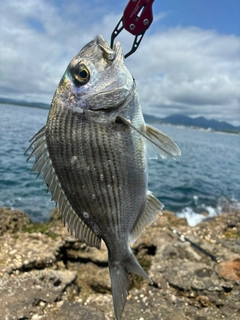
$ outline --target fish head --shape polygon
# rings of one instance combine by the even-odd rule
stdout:
[[[61,80],[55,95],[56,96],[53,102],[62,99],[65,106],[83,111],[86,110],[93,110],[91,111],[114,109],[124,103],[131,94],[133,88],[134,82],[133,78],[125,65],[121,46],[119,42],[115,42],[113,49],[111,49],[106,40],[99,34],[95,39],[86,44],[76,56],[70,62]]]

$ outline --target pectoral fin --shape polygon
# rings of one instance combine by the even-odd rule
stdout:
[[[161,214],[161,210],[163,209],[164,205],[156,198],[153,195],[149,190],[147,193],[147,202],[146,207],[144,212],[140,218],[137,222],[130,234],[130,244],[133,244],[138,237],[143,231],[143,230],[158,218]]]
[[[161,157],[165,159],[168,155],[172,157],[173,159],[177,161],[178,160],[174,157],[176,156],[180,156],[181,152],[179,148],[175,142],[168,136],[159,130],[149,125],[142,124],[142,128],[139,129],[134,126],[130,121],[119,115],[116,119],[121,121],[135,130],[145,138],[147,147],[147,150],[149,158],[154,158],[157,156],[156,155]]]

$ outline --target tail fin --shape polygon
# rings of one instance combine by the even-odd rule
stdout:
[[[116,320],[120,320],[122,315],[126,300],[128,294],[129,288],[128,272],[140,275],[146,279],[151,283],[153,283],[151,279],[147,274],[141,267],[133,253],[131,252],[125,259],[120,262],[111,261],[109,258],[109,268],[111,280],[114,311]]]

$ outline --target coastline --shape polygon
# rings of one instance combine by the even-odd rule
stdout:
[[[132,248],[140,263],[154,281],[155,286],[149,286],[147,282],[136,276],[131,276],[131,285],[130,292],[122,319],[142,319],[146,320],[157,319],[212,319],[238,319],[240,310],[239,304],[240,282],[240,209],[230,212],[226,212],[221,215],[192,227],[188,226],[186,220],[175,216],[174,212],[164,211],[163,216],[147,229],[134,244]],[[23,211],[0,208],[0,242],[1,246],[0,257],[0,313],[1,319],[25,318],[30,319],[97,319],[114,320],[113,314],[110,282],[107,264],[107,252],[104,244],[100,251],[79,242],[68,233],[62,222],[58,209],[53,209],[51,221],[44,223],[32,223]],[[220,263],[215,262],[205,255],[195,249],[187,242],[180,241],[178,237],[169,231],[168,226],[178,230],[203,248],[221,259]]]
[[[146,123],[158,125],[162,125],[173,126],[182,129],[189,129],[196,130],[204,132],[210,132],[224,134],[240,135],[240,133],[239,129],[234,130],[223,130],[211,128],[211,127],[207,128],[199,126],[194,125],[190,125],[176,124],[164,121],[163,119],[158,119],[160,120],[152,120],[146,121]],[[50,104],[48,104],[40,102],[28,102],[24,101],[6,100],[0,97],[0,104],[10,105],[17,106],[35,108],[43,109],[49,111],[50,107]],[[146,115],[144,114],[144,116],[148,116]]]

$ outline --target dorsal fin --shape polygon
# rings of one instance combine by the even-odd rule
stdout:
[[[156,198],[153,195],[149,190],[147,193],[147,201],[145,211],[137,222],[130,234],[130,244],[133,244],[138,237],[143,231],[143,230],[158,218],[161,214],[161,210],[163,209],[164,205]]]
[[[95,247],[99,249],[101,242],[101,238],[97,237],[92,231],[81,219],[78,215],[73,209],[66,196],[63,190],[56,174],[51,160],[48,152],[45,134],[45,126],[29,141],[33,141],[25,152],[26,154],[30,148],[33,147],[33,150],[27,160],[28,161],[34,154],[35,158],[35,162],[33,166],[32,171],[37,171],[38,175],[43,172],[44,177],[43,181],[47,184],[52,195],[52,199],[58,204],[63,217],[64,223],[67,223],[68,229],[70,232],[75,234],[76,238],[78,238],[81,242],[85,242],[87,245]]]

